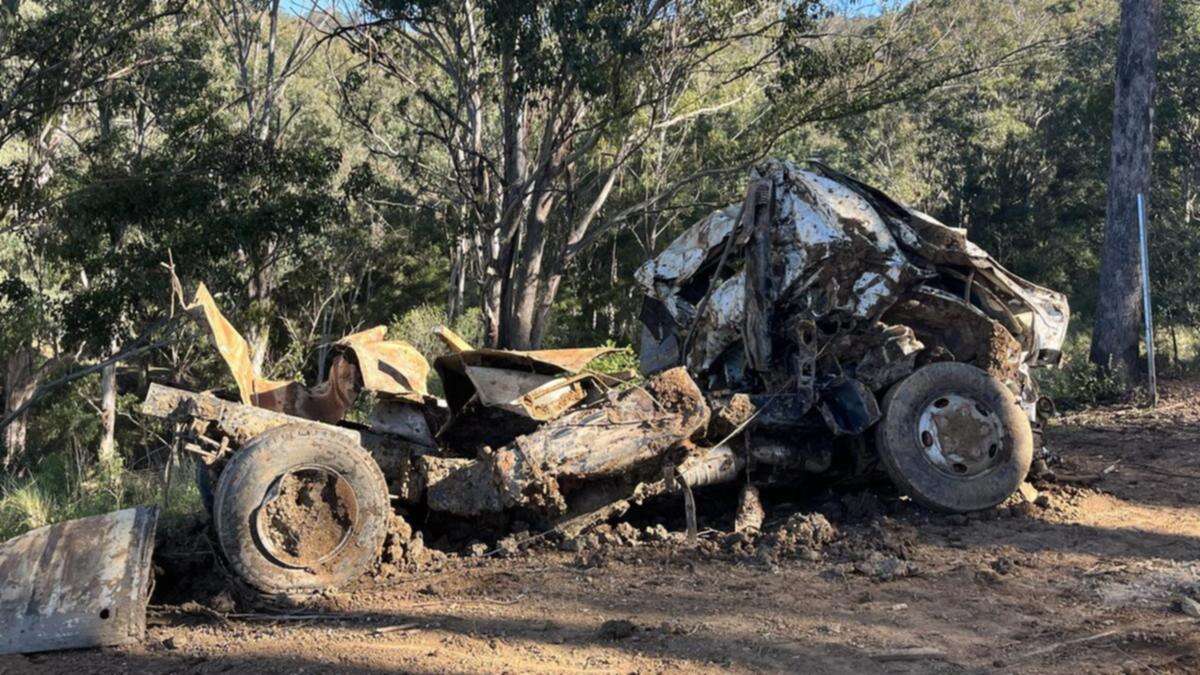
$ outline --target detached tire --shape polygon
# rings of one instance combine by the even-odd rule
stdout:
[[[1033,444],[1031,424],[1011,393],[998,379],[973,366],[955,362],[941,362],[922,367],[894,386],[882,400],[882,419],[876,427],[876,448],[886,471],[899,488],[921,504],[941,511],[966,512],[994,507],[1011,495],[1025,478],[1032,462]]]
[[[248,584],[265,593],[295,593],[337,587],[357,577],[374,562],[385,538],[390,504],[385,479],[372,457],[352,440],[336,432],[299,423],[273,429],[255,438],[228,463],[218,481],[213,507],[213,517],[219,544],[231,568]]]

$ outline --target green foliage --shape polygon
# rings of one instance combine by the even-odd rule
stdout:
[[[139,505],[164,503],[162,470],[121,471],[106,476],[82,466],[74,459],[60,453],[45,457],[29,476],[21,479],[10,477],[0,482],[0,541],[37,527]],[[199,492],[193,479],[196,469],[189,459],[172,468],[172,479],[164,499],[169,508],[160,517],[166,528],[202,510]]]
[[[431,304],[424,304],[408,310],[397,316],[390,322],[388,335],[392,339],[400,339],[408,342],[430,361],[448,351],[445,345],[433,332],[440,326],[447,326],[474,347],[482,346],[482,325],[478,309],[473,308],[452,322],[448,321],[444,308]]]
[[[638,356],[631,346],[618,346],[609,340],[603,346],[617,350],[607,354],[596,359],[589,364],[589,370],[607,374],[615,374],[631,372],[635,374],[639,372]]]
[[[1032,372],[1042,394],[1049,397],[1060,411],[1125,400],[1129,395],[1128,387],[1112,368],[1103,368],[1090,362],[1088,358],[1089,339],[1084,331],[1076,330],[1070,335],[1064,350],[1065,366],[1060,369],[1037,369]]]

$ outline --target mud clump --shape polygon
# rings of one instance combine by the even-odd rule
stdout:
[[[637,627],[633,622],[626,619],[613,619],[602,623],[597,632],[598,637],[605,640],[614,641],[624,639],[630,637],[637,631]]]
[[[667,410],[679,414],[680,418],[676,423],[680,429],[695,431],[705,429],[708,425],[710,411],[699,388],[683,367],[677,367],[654,375],[648,382],[648,387],[659,404]]]
[[[849,565],[849,569],[856,573],[869,577],[875,581],[884,582],[920,574],[920,568],[916,563],[877,551],[872,551],[863,559]]]
[[[336,550],[346,538],[354,524],[354,498],[345,492],[351,488],[335,475],[319,471],[298,471],[287,475],[280,479],[277,498],[266,505],[265,512],[267,526],[263,535],[270,540],[278,553],[290,558],[289,562],[300,564],[315,564]]]
[[[376,567],[374,576],[379,579],[387,579],[439,566],[445,563],[449,557],[444,552],[427,547],[420,532],[415,532],[402,515],[392,513],[389,520],[388,531]]]
[[[758,543],[757,555],[760,559],[771,562],[786,558],[796,558],[813,561],[821,559],[823,549],[838,538],[838,531],[825,516],[819,513],[799,513],[790,515],[783,524],[763,534]]]

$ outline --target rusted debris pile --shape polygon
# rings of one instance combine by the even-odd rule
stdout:
[[[695,533],[693,488],[735,481],[744,483],[735,529],[752,533],[763,525],[759,485],[798,485],[811,475],[866,476],[881,466],[903,491],[927,505],[954,512],[992,507],[1007,497],[1025,477],[1035,450],[1040,406],[1029,368],[1057,363],[1068,312],[1064,297],[1014,276],[955,230],[817,163],[805,168],[774,159],[754,169],[745,202],[718,211],[696,224],[636,273],[647,294],[643,312],[642,381],[633,374],[602,374],[588,366],[608,349],[517,351],[475,349],[447,330],[439,333],[450,352],[432,363],[444,389],[445,401],[428,394],[426,360],[404,342],[387,340],[383,326],[350,336],[334,344],[324,380],[313,386],[262,379],[253,369],[244,342],[202,286],[192,306],[234,375],[240,402],[153,384],[142,410],[177,422],[183,446],[202,460],[201,480],[224,559],[232,570],[260,591],[289,593],[338,586],[365,570],[386,545],[385,558],[399,569],[412,564],[422,529],[503,531],[514,522],[570,539],[651,497],[675,492],[685,498]],[[366,426],[341,420],[363,391],[376,395]]]

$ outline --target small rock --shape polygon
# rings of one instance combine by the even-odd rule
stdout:
[[[854,570],[861,574],[871,577],[877,581],[888,581],[899,578],[915,575],[919,573],[919,567],[913,562],[902,560],[893,556],[886,556],[877,552],[872,552],[866,559],[853,563]]]
[[[976,571],[975,576],[976,581],[988,585],[997,585],[1003,583],[1003,577],[993,569],[987,568],[982,568]]]
[[[628,523],[626,522],[620,522],[615,528],[615,533],[628,544],[633,544],[637,543],[639,538],[637,529]]]
[[[516,537],[510,535],[501,540],[497,543],[497,547],[499,550],[498,555],[501,557],[514,557],[519,551],[519,543]]]
[[[645,529],[642,536],[644,540],[654,542],[670,541],[670,533],[663,524],[657,524],[646,528]]]
[[[991,568],[998,573],[1002,575],[1007,575],[1014,569],[1015,563],[1010,559],[1001,557],[995,560],[991,564]]]
[[[623,544],[623,541],[620,535],[615,531],[610,530],[599,533],[599,539],[600,543],[607,546],[619,546]]]
[[[1037,507],[1045,509],[1046,508],[1050,508],[1051,504],[1051,501],[1048,495],[1044,494],[1040,494],[1034,502]]]
[[[742,489],[736,514],[734,528],[735,532],[756,532],[761,529],[765,516],[765,510],[762,504],[758,488],[748,482]]]
[[[1177,604],[1180,611],[1188,616],[1195,618],[1200,618],[1200,603],[1188,596],[1184,595],[1179,597]]]
[[[408,543],[405,549],[405,556],[408,563],[414,566],[424,564],[426,557],[426,551],[423,540],[422,534],[417,532]]]
[[[472,557],[481,557],[485,555],[489,549],[485,543],[481,542],[477,542],[470,545],[468,549],[469,553]]]
[[[1023,500],[1029,503],[1035,503],[1040,495],[1039,491],[1028,482],[1022,482],[1017,490]]]
[[[223,590],[208,600],[206,604],[213,610],[220,613],[225,614],[233,612],[236,608],[236,604],[228,590]]]
[[[610,640],[618,640],[627,638],[633,635],[636,630],[636,625],[631,621],[624,619],[614,619],[603,622],[598,630],[598,636],[603,639]]]

